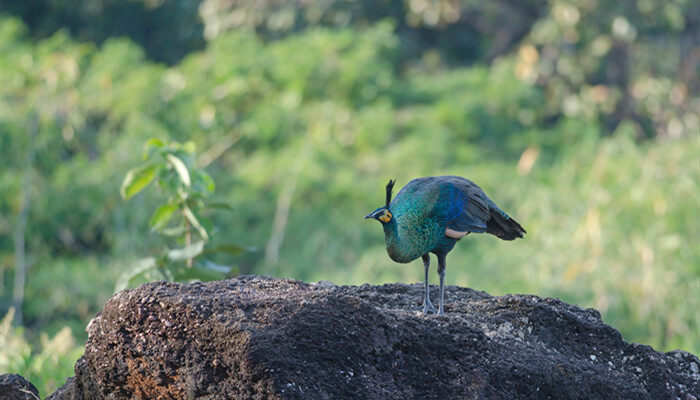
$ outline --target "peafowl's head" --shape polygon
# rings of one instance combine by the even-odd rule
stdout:
[[[393,217],[390,211],[384,207],[380,207],[364,217],[366,219],[371,218],[376,219],[383,223],[388,223]]]
[[[386,186],[386,202],[385,206],[378,208],[369,214],[364,217],[366,219],[371,218],[376,219],[384,224],[385,224],[391,221],[393,217],[389,209],[389,205],[391,201],[392,192],[395,180],[390,180]]]

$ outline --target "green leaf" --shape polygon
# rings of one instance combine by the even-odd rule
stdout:
[[[209,260],[204,260],[201,264],[203,267],[212,271],[222,273],[229,273],[233,267],[217,264]]]
[[[148,280],[149,281],[167,280],[166,276],[163,272],[163,270],[157,268],[153,268],[148,270],[143,273],[144,278]]]
[[[154,231],[162,227],[168,223],[172,217],[173,213],[178,209],[178,205],[173,203],[168,203],[162,205],[157,208],[152,217],[150,221],[151,230]]]
[[[213,233],[215,232],[215,228],[213,222],[208,218],[204,216],[200,215],[199,218],[198,218],[201,224],[208,233]]]
[[[232,271],[225,272],[215,266],[211,268],[205,262],[197,261],[193,263],[192,268],[181,268],[173,272],[176,280],[188,282],[207,281],[221,279],[222,274],[229,273]]]
[[[121,275],[118,280],[115,287],[115,292],[121,291],[126,288],[131,280],[136,277],[147,272],[148,271],[156,268],[157,266],[156,259],[152,257],[137,260],[135,264]]]
[[[188,168],[182,160],[176,156],[172,154],[167,154],[167,158],[170,163],[179,175],[180,179],[187,187],[191,187],[191,180]]]
[[[169,259],[174,261],[181,260],[185,260],[194,258],[203,252],[204,245],[204,241],[200,241],[180,249],[175,249],[168,251],[167,255]]]
[[[161,272],[165,277],[168,281],[172,282],[176,279],[175,278],[173,274],[167,267],[162,267],[160,270]]]
[[[224,245],[219,245],[211,247],[204,251],[204,253],[225,253],[233,255],[237,255],[242,253],[251,251],[255,251],[255,248],[246,247],[234,244],[222,244]]]
[[[208,193],[210,193],[214,192],[215,188],[215,184],[212,178],[207,172],[203,171],[197,171],[194,173],[196,173],[198,180],[201,181],[202,189]]]
[[[162,148],[166,145],[165,144],[162,140],[155,138],[150,138],[146,143],[144,152],[143,157],[144,159],[148,159],[148,157],[157,149]]]
[[[180,148],[184,151],[190,154],[194,154],[194,153],[196,149],[195,143],[192,141],[188,141],[182,144],[181,144]]]
[[[183,235],[187,232],[187,228],[183,226],[177,226],[179,227],[167,228],[160,230],[160,233],[164,235],[174,237]]]
[[[206,202],[205,204],[205,208],[212,209],[224,209],[228,210],[233,211],[233,207],[228,203],[224,202]]]
[[[129,171],[121,185],[120,192],[121,196],[125,199],[129,199],[149,185],[154,179],[156,175],[157,166],[153,164],[149,164],[141,167],[135,168]]]
[[[153,147],[157,147],[159,148],[164,146],[165,144],[162,140],[155,138],[150,138],[146,143],[146,147],[148,148]]]
[[[197,230],[199,234],[205,241],[209,239],[209,236],[207,232],[204,228],[200,223],[189,207],[183,207],[183,213],[186,218],[193,226]]]

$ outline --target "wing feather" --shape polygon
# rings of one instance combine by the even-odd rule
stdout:
[[[482,233],[486,231],[487,227],[487,222],[490,217],[490,201],[476,185],[466,183],[459,185],[450,182],[445,184],[444,190],[445,196],[451,199],[447,221],[447,228],[452,230]]]

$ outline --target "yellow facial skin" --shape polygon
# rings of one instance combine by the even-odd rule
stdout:
[[[385,223],[389,222],[391,220],[392,216],[392,215],[389,211],[385,210],[384,209],[384,213],[379,217],[379,220]]]

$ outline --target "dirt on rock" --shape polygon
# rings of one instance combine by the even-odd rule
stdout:
[[[309,284],[297,281],[252,276],[216,282],[188,284],[152,283],[115,294],[89,325],[85,356],[76,363],[76,375],[49,398],[54,399],[524,399],[670,399],[697,400],[700,393],[700,363],[695,355],[680,350],[661,354],[649,346],[626,343],[618,331],[603,323],[597,310],[579,308],[555,299],[524,295],[493,296],[466,288],[446,287],[446,316],[427,315],[408,310],[420,306],[422,285],[388,284],[380,286],[336,286],[328,282]]]

